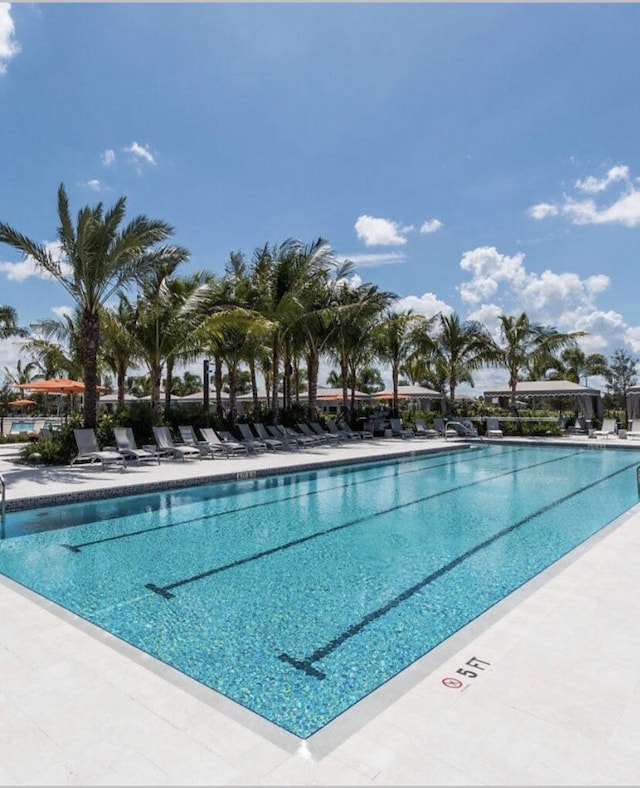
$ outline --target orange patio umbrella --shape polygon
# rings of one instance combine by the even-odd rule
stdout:
[[[59,378],[61,379],[35,380],[25,384],[20,384],[16,387],[36,392],[66,394],[77,394],[84,393],[85,389],[85,384],[81,381]],[[101,392],[108,391],[107,387],[98,386],[96,391]]]
[[[17,399],[6,403],[2,403],[12,406],[19,407],[33,405],[38,404],[34,400],[26,399]]]

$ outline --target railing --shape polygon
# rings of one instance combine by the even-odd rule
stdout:
[[[0,523],[4,523],[5,518],[6,498],[6,484],[3,476],[0,474],[1,499],[0,510]]]

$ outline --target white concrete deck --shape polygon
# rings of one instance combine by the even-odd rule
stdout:
[[[513,594],[304,743],[244,709],[5,578],[0,579],[0,784],[10,785],[640,785],[640,595],[637,591],[640,550],[640,505]],[[405,451],[453,447],[454,442],[381,440],[336,448],[225,461],[211,460],[132,466],[125,471],[78,466],[57,469],[17,466],[0,451],[0,472],[6,478],[9,504],[32,497],[90,492],[159,481],[184,481],[217,473],[255,471],[341,459],[372,458]],[[474,658],[490,663],[472,679],[455,672]],[[444,686],[445,677],[463,681],[461,690]]]

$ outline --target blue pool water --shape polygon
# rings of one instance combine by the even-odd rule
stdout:
[[[639,501],[636,474],[640,451],[503,445],[474,450],[222,484],[7,514],[0,550],[0,572],[196,679],[302,738],[306,738]]]
[[[15,434],[21,432],[31,432],[34,430],[35,422],[33,421],[14,421],[11,425],[11,429],[10,433]]]

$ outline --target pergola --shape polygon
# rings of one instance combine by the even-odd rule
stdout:
[[[540,398],[546,397],[569,396],[575,397],[580,414],[588,419],[595,416],[601,418],[603,411],[601,392],[597,390],[566,380],[546,380],[542,381],[519,381],[516,386],[516,397],[521,398],[535,397]],[[491,390],[485,390],[483,397],[487,401],[497,400],[501,406],[508,406],[512,390],[508,387]]]

